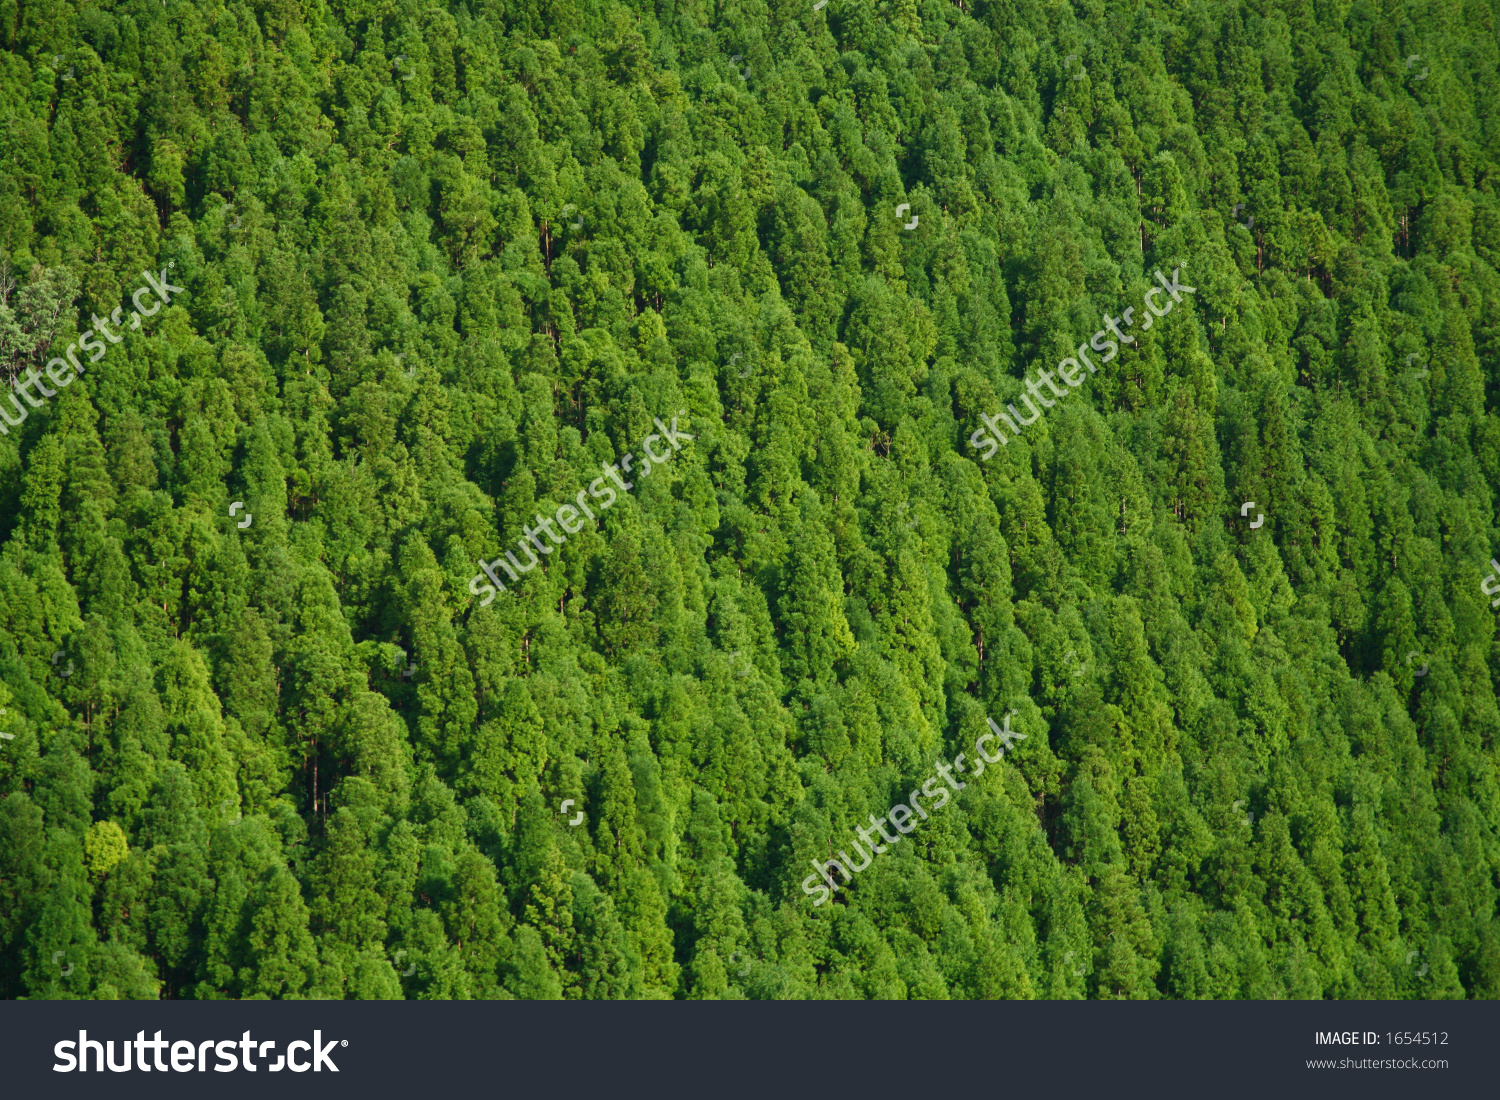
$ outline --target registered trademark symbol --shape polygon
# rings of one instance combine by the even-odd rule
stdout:
[[[348,1047],[348,1040],[346,1039],[341,1041],[341,1045],[344,1047]]]

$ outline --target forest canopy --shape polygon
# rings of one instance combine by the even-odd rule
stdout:
[[[1500,557],[1500,5],[1494,0],[1128,0],[1116,4],[945,0],[0,0],[0,605],[0,996],[12,998],[1487,998],[1500,997],[1500,650],[1492,601]],[[1132,337],[1074,389],[1027,389],[1113,322]],[[1040,415],[996,447],[975,442],[998,414],[1046,394]],[[959,766],[989,729],[1006,730],[1004,755]],[[941,806],[922,791],[951,767]]]

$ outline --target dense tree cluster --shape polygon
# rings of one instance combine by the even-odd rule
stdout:
[[[1023,0],[381,0],[21,0],[0,7],[0,342],[18,419],[0,441],[0,996],[117,998],[1500,997],[1500,642],[1482,582],[1500,545],[1500,54],[1497,0],[1178,0],[1070,4]],[[1196,291],[988,461],[968,440],[991,414],[1179,265]],[[469,581],[678,409],[693,441],[484,607]],[[823,905],[802,889],[812,870],[1007,713],[1024,739]],[[121,339],[63,388],[44,369],[114,314]],[[164,271],[185,291],[131,328],[131,294]]]

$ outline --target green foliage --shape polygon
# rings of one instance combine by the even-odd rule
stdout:
[[[1461,20],[1391,3],[1099,5],[902,0],[708,10],[680,0],[453,4],[61,4],[0,23],[0,358],[16,415],[0,437],[0,997],[140,998],[1500,997],[1500,642],[1482,581],[1500,550],[1500,49],[1494,0],[1466,4]],[[1182,264],[1197,291],[987,461],[969,435],[1035,378]],[[809,872],[1007,713],[1026,739],[821,906],[800,887]],[[469,580],[629,450],[635,487],[485,606]],[[643,478],[640,441],[678,411],[693,440]],[[73,350],[83,374],[23,408],[20,383]],[[135,289],[164,271],[186,289],[134,328]]]

